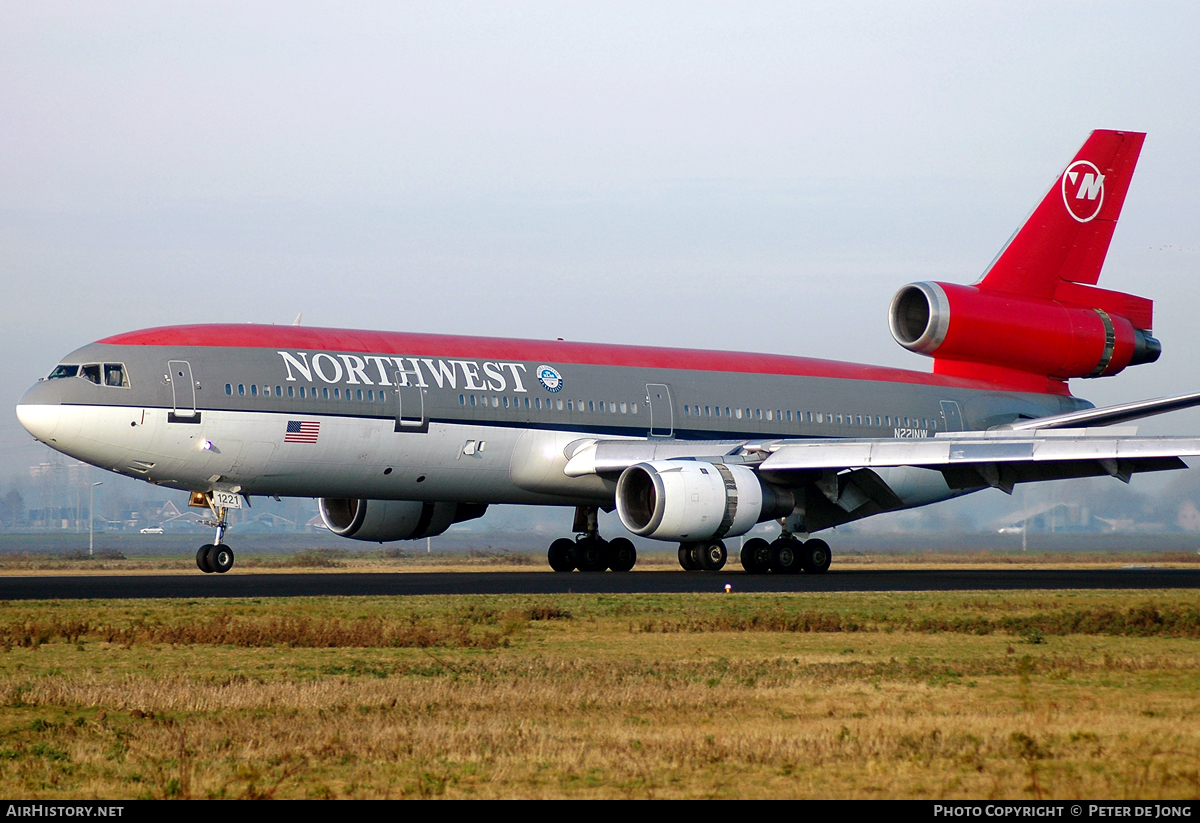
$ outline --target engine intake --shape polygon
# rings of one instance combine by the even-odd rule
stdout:
[[[693,541],[745,534],[758,522],[790,514],[796,504],[791,492],[764,483],[755,472],[743,466],[691,461],[655,461],[629,466],[619,477],[616,493],[617,511],[624,526],[636,535],[663,540]]]
[[[487,504],[473,504],[411,501],[321,498],[318,505],[321,518],[330,531],[341,537],[365,541],[382,542],[418,539],[442,534],[450,525],[484,516]]]

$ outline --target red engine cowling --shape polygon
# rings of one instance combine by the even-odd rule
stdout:
[[[1113,312],[1057,300],[1010,294],[955,284],[924,282],[904,286],[893,298],[889,317],[892,334],[903,347],[935,358],[935,371],[973,376],[970,370],[955,368],[954,364],[983,364],[1059,380],[1114,375],[1129,365],[1157,361],[1162,345],[1146,331],[1136,328],[1128,318]],[[1116,292],[1088,289],[1102,296],[1119,296]]]
[[[413,501],[320,498],[319,511],[325,525],[336,535],[352,539],[377,542],[418,539],[442,534],[451,524],[481,517],[487,508],[486,504],[469,504]]]

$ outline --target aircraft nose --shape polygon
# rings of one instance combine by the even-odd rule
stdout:
[[[58,425],[60,414],[60,406],[22,404],[17,406],[17,416],[22,426],[34,437],[40,441],[45,442],[52,439],[54,432]]]
[[[61,407],[59,400],[42,382],[29,389],[21,399],[16,409],[18,419],[21,424],[33,437],[43,442],[51,441],[60,419]]]

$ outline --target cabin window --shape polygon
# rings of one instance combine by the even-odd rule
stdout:
[[[251,394],[254,398],[258,396],[258,389],[256,384],[251,384]]]
[[[630,404],[631,414],[638,414],[638,404],[635,402]]]
[[[567,409],[568,411],[572,411],[574,410],[573,401],[569,400],[567,402]]]
[[[245,388],[244,384],[238,384],[238,396],[245,396]]]
[[[225,386],[225,392],[227,396],[232,396],[232,384],[228,383]]]
[[[299,388],[299,392],[300,396],[302,399],[306,398],[306,388],[302,386],[300,387]]]
[[[561,398],[556,401],[556,406],[558,411],[562,411],[564,407],[564,402]]]
[[[742,409],[738,407],[735,411],[735,414],[737,419],[741,419],[742,417]]]
[[[756,409],[755,412],[755,419],[758,420],[762,420],[762,410],[760,409]]]
[[[80,366],[76,365],[68,365],[60,364],[51,372],[47,379],[56,379],[61,378],[74,377],[78,375]]]

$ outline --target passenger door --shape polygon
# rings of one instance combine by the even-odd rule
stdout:
[[[665,384],[646,384],[646,402],[650,416],[649,438],[673,438],[673,405],[669,386]]]
[[[188,361],[178,360],[170,360],[168,364],[168,378],[171,385],[173,405],[172,413],[168,414],[168,422],[184,422],[189,423],[200,422],[196,409],[195,384],[192,375],[192,370]]]
[[[394,374],[397,405],[394,432],[412,432],[423,433],[428,431],[428,419],[425,407],[425,397],[424,390],[419,386],[406,379],[405,373],[396,370]]]

